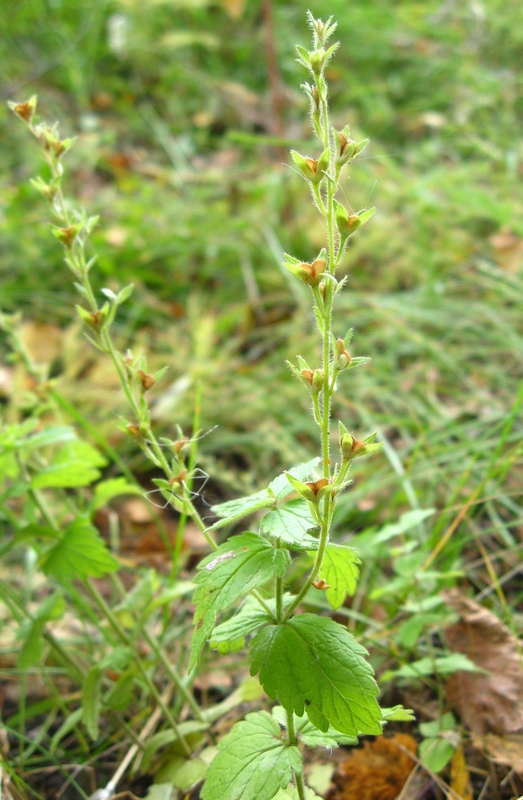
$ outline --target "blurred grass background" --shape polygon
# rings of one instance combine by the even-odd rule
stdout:
[[[295,286],[280,267],[283,250],[310,261],[323,244],[324,230],[303,182],[289,166],[289,147],[315,155],[300,83],[307,77],[295,61],[294,44],[308,45],[305,12],[335,17],[342,46],[329,72],[334,123],[372,141],[346,183],[346,202],[354,209],[377,205],[373,222],[355,237],[344,266],[351,279],[337,307],[338,335],[355,326],[354,354],[372,356],[370,366],[350,373],[338,395],[336,414],[359,436],[378,429],[386,454],[357,466],[354,487],[339,504],[339,535],[392,521],[405,509],[435,507],[439,513],[426,545],[432,549],[455,519],[459,520],[439,561],[441,568],[458,564],[469,542],[478,540],[494,556],[499,579],[512,564],[498,553],[514,553],[522,543],[522,254],[522,114],[523,12],[519,0],[322,2],[251,0],[90,0],[4,0],[0,13],[1,100],[39,96],[39,113],[79,141],[68,158],[69,192],[102,221],[96,236],[98,286],[118,287],[134,281],[137,291],[118,322],[122,343],[149,350],[155,365],[170,364],[169,376],[155,392],[155,415],[167,436],[176,422],[190,428],[196,385],[203,385],[202,427],[215,430],[201,441],[201,463],[213,478],[208,501],[261,487],[277,472],[314,454],[318,445],[305,394],[283,364],[300,352],[313,366],[319,354],[307,292]],[[52,358],[62,393],[113,442],[123,405],[108,364],[97,358],[72,320],[75,294],[46,223],[46,213],[28,178],[42,169],[36,149],[1,102],[0,109],[0,276],[4,310],[22,309],[33,346],[44,340],[42,358]],[[479,590],[493,577],[472,569],[468,574]]]

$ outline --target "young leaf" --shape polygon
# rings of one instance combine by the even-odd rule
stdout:
[[[34,489],[53,488],[77,488],[90,485],[100,477],[100,471],[93,467],[78,461],[73,462],[53,463],[43,469],[36,475],[32,479],[31,484]]]
[[[172,800],[177,795],[172,782],[165,782],[160,784],[154,784],[150,786],[144,800]]]
[[[389,680],[396,677],[407,678],[416,678],[423,677],[435,674],[447,676],[459,671],[470,672],[483,672],[483,670],[475,664],[465,655],[461,653],[452,653],[451,655],[432,658],[428,656],[408,664],[406,664],[395,670],[385,672],[382,677],[382,680]]]
[[[419,753],[422,764],[426,766],[431,772],[438,773],[445,768],[452,758],[456,750],[456,746],[446,739],[439,737],[426,739],[420,743],[419,749]]]
[[[139,486],[129,483],[125,477],[118,477],[102,481],[97,484],[95,488],[92,504],[92,508],[93,512],[103,507],[114,498],[119,496],[132,494],[142,496],[143,493]]]
[[[102,672],[99,666],[95,665],[88,671],[83,685],[82,698],[83,721],[92,740],[97,740],[99,733],[99,718],[101,703],[101,690]]]
[[[59,580],[64,579],[92,577],[100,577],[119,568],[119,563],[110,553],[96,528],[84,519],[78,518],[67,527],[59,541],[54,545],[42,556],[40,565],[44,573]]]
[[[308,533],[317,527],[311,516],[308,504],[302,497],[288,502],[283,506],[271,511],[262,518],[261,522],[260,531],[264,535],[279,539],[286,544],[291,545],[293,549],[298,550],[306,549],[311,550],[318,548],[318,540]]]
[[[276,550],[264,539],[254,533],[245,533],[229,540],[201,562],[195,582],[197,586],[194,596],[196,607],[194,619],[195,627],[191,648],[189,671],[193,668],[199,658],[202,648],[212,632],[218,613],[224,610],[253,589],[283,575],[290,561],[290,557],[287,551],[282,549]]]
[[[344,601],[346,595],[352,596],[355,591],[359,574],[358,566],[361,562],[355,550],[346,546],[332,543],[327,545],[321,571],[321,577],[330,586],[326,591],[326,597],[333,610],[338,609]]]
[[[288,746],[280,738],[280,726],[266,711],[248,714],[244,721],[237,723],[229,734],[221,740],[218,746],[218,753],[210,765],[201,795],[201,800],[272,800],[280,788],[286,788],[290,783],[294,774],[302,774],[302,758],[297,746]]]
[[[76,440],[76,434],[73,428],[69,426],[47,426],[40,431],[26,438],[20,445],[29,450],[36,449],[54,444],[61,443],[71,442]]]
[[[364,734],[377,735],[381,734],[381,712],[377,703],[378,688],[373,678],[372,668],[365,659],[367,652],[345,629],[330,619],[304,613],[282,624],[268,626],[260,631],[250,643],[251,674],[259,673],[260,681],[269,696],[279,701],[283,707],[301,717],[305,709],[312,723],[326,733],[330,724],[338,731],[353,736]]]
[[[381,708],[382,716],[384,721],[407,721],[405,722],[415,721],[415,715],[413,710],[407,709],[400,705],[387,708]]]
[[[20,637],[24,637],[24,642],[17,659],[17,666],[21,669],[25,670],[34,666],[40,662],[43,648],[42,631],[47,621],[61,618],[65,612],[66,608],[65,600],[60,592],[55,592],[44,600],[35,613],[33,618],[28,625],[21,626],[20,633]]]
[[[232,500],[212,507],[212,511],[222,519],[213,525],[211,529],[216,529],[235,522],[261,509],[275,507],[275,500],[282,500],[293,492],[284,473],[272,481],[266,489],[249,496]],[[289,470],[290,474],[299,479],[307,478],[320,459],[316,458],[308,462],[297,466]]]
[[[389,541],[390,539],[401,535],[423,523],[423,521],[435,513],[435,508],[427,509],[413,509],[402,514],[399,520],[396,522],[385,526],[375,535],[374,540],[377,544]]]
[[[61,740],[67,736],[78,724],[82,718],[83,714],[83,709],[79,707],[67,715],[64,721],[52,737],[49,750],[52,755],[55,752]]]

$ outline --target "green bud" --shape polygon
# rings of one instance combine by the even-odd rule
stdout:
[[[352,236],[355,231],[366,223],[374,213],[375,208],[367,210],[363,209],[355,214],[349,214],[347,211],[339,202],[335,200],[335,219],[338,230],[343,241]]]
[[[103,307],[95,312],[91,312],[79,305],[76,305],[76,309],[78,314],[82,320],[88,327],[95,331],[99,331],[102,330],[108,317],[110,308],[109,304],[105,303]]]
[[[40,176],[38,178],[30,180],[31,185],[50,202],[52,202],[58,190],[58,186],[56,181],[52,180],[48,183],[44,182]]]
[[[325,382],[325,372],[321,369],[315,369],[313,373],[312,378],[311,386],[313,395],[317,395],[323,390]]]
[[[340,132],[333,128],[334,139],[336,147],[336,164],[338,168],[354,160],[362,151],[368,143],[368,138],[360,142],[356,142],[350,138],[350,129],[347,124]]]
[[[374,443],[377,433],[373,433],[362,440],[357,440],[349,433],[341,433],[342,429],[340,425],[340,447],[343,459],[349,461],[357,457],[369,455],[381,449],[383,443]]]
[[[30,127],[37,103],[37,96],[33,95],[29,100],[23,103],[16,103],[12,101],[8,101],[9,108]]]
[[[52,233],[67,249],[71,249],[74,242],[83,227],[83,223],[77,223],[65,228],[59,228],[55,226],[52,226]]]
[[[335,488],[330,484],[326,478],[322,478],[315,481],[305,482],[300,481],[289,473],[285,473],[288,480],[291,485],[299,494],[310,502],[317,504],[326,494],[334,492]]]

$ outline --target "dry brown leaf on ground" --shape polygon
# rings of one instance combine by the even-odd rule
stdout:
[[[447,697],[450,705],[458,711],[464,723],[475,736],[483,736],[489,732],[500,736],[523,732],[523,670],[518,642],[509,629],[489,610],[464,597],[456,589],[445,594],[446,601],[460,615],[461,620],[447,627],[444,632],[445,641],[451,650],[465,654],[479,667],[488,673],[457,672],[447,681]]]
[[[500,765],[508,766],[523,777],[523,734],[519,734],[507,735],[502,737],[495,734],[489,733],[482,737],[473,738],[473,742],[477,749],[481,751],[491,760]]]
[[[353,750],[345,762],[341,764],[334,778],[335,788],[331,789],[327,796],[327,800],[354,800],[394,800],[402,789],[415,765],[415,760],[410,754],[416,755],[418,743],[409,735],[400,733],[388,738],[382,737],[371,743],[365,741],[363,748]]]

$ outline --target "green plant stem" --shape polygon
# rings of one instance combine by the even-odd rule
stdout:
[[[192,695],[188,690],[184,682],[174,667],[170,662],[165,652],[158,644],[145,627],[140,625],[139,628],[141,633],[153,651],[164,667],[168,675],[188,704],[199,721],[205,722],[203,714],[198,704]]]
[[[294,715],[292,711],[286,711],[287,717],[287,733],[288,741],[290,746],[297,746],[297,738],[295,726]],[[296,774],[295,772],[294,776],[299,799],[300,800],[305,800],[305,789],[302,774]]]
[[[135,651],[133,649],[135,662],[142,677],[149,689],[156,702],[161,709],[165,717],[178,737],[186,756],[190,757],[191,751],[185,739],[182,735],[179,730],[178,724],[165,704],[158,690]],[[133,650],[132,643],[121,627],[103,598],[91,581],[85,581],[85,587],[90,596],[103,614],[122,643]]]

